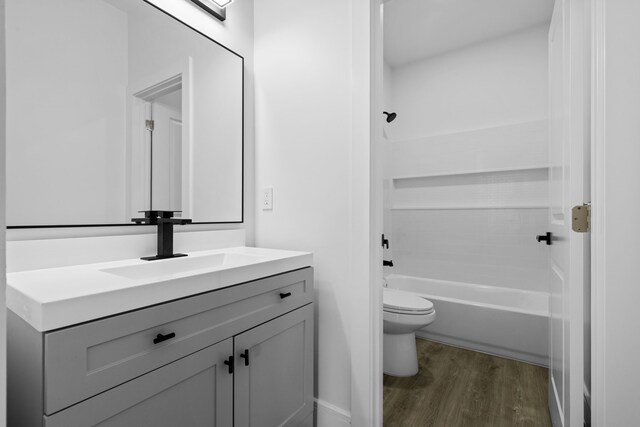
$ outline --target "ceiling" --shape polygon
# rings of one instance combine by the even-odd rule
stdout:
[[[513,32],[549,22],[552,14],[554,0],[386,0],[384,8],[384,54],[386,62],[394,67],[473,44],[506,35]]]

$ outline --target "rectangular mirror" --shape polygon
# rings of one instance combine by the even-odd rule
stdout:
[[[127,224],[143,210],[173,210],[196,223],[235,223],[243,220],[243,58],[142,0],[6,0],[7,128],[7,226],[12,227],[113,225]]]

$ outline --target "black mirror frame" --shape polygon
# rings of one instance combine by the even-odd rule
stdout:
[[[240,224],[244,223],[245,206],[245,58],[241,55],[224,45],[208,36],[175,16],[164,10],[147,0],[141,0],[145,3],[156,9],[195,32],[240,58],[242,63],[242,127],[241,138],[242,142],[241,171],[241,185],[242,189],[241,193],[241,218],[237,221],[232,221],[192,222],[193,225],[204,224]],[[35,229],[58,228],[108,227],[153,226],[152,224],[121,223],[110,223],[106,224],[74,224],[30,225],[26,225],[6,226],[6,229]],[[199,3],[194,0],[194,3]]]

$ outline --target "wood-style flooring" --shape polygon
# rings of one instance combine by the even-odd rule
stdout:
[[[417,376],[405,378],[384,376],[384,427],[397,427],[430,426],[437,427],[513,427],[517,426],[538,427],[551,427],[547,403],[548,369],[534,365],[418,339],[417,349],[420,368]]]

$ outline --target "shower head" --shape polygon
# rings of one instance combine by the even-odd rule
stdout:
[[[398,115],[394,112],[390,113],[386,112],[382,112],[387,116],[386,119],[387,123],[391,123],[397,116]]]

